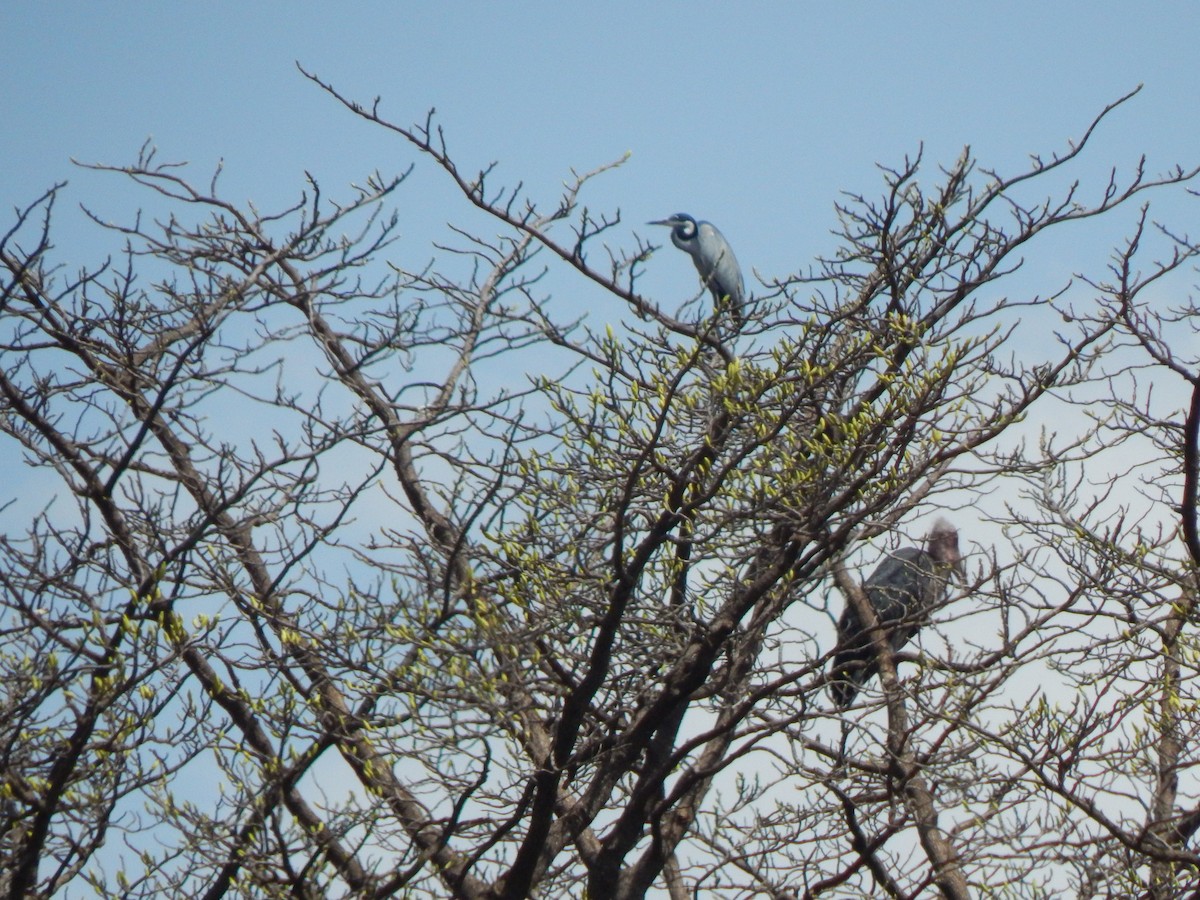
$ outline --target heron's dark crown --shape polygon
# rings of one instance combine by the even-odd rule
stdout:
[[[695,218],[688,214],[684,213],[676,213],[670,217],[670,221],[674,223],[673,230],[683,239],[690,239],[697,234],[697,222]]]

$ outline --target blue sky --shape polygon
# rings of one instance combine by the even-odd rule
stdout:
[[[609,238],[632,247],[634,229],[665,244],[668,236],[641,224],[681,209],[720,224],[745,268],[775,278],[804,268],[833,248],[834,206],[845,189],[875,195],[882,187],[876,163],[896,165],[923,142],[928,163],[951,162],[968,143],[983,163],[1011,175],[1034,153],[1060,151],[1103,106],[1142,83],[1145,90],[1101,127],[1091,152],[1071,173],[1084,181],[1083,199],[1097,199],[1112,166],[1128,171],[1144,152],[1150,172],[1200,162],[1200,5],[1162,2],[1135,12],[1131,4],[1100,1],[1019,3],[607,3],[603,4],[9,3],[0,5],[0,116],[0,192],[6,228],[14,206],[27,203],[53,182],[69,179],[56,234],[57,258],[70,269],[98,262],[112,246],[81,220],[78,203],[119,221],[147,199],[117,177],[77,169],[70,160],[129,163],[149,137],[163,159],[192,161],[191,176],[203,184],[223,159],[222,191],[229,199],[277,210],[300,197],[306,170],[318,178],[327,196],[349,197],[349,183],[417,167],[396,197],[403,240],[392,250],[409,269],[420,268],[447,223],[468,220],[472,212],[439,172],[397,137],[358,120],[298,73],[296,61],[364,103],[379,95],[385,116],[409,125],[435,106],[454,155],[466,170],[498,161],[497,182],[523,184],[541,203],[552,203],[572,167],[582,172],[631,152],[628,163],[591,185],[584,199],[594,209],[621,210],[625,225]],[[1082,268],[1101,266],[1137,216],[1132,207],[1101,223],[1087,223],[1053,236],[1028,269],[1031,292],[1051,292]],[[642,289],[691,296],[697,284],[689,259],[668,246],[651,261]],[[605,297],[597,309],[575,280],[555,283],[567,317],[587,310],[597,325],[629,314]],[[1188,232],[1200,200],[1155,194],[1153,214]]]
[[[395,138],[355,120],[296,72],[297,61],[364,101],[381,95],[385,113],[407,125],[436,105],[455,152],[471,166],[498,160],[501,180],[524,182],[548,202],[571,167],[583,170],[632,152],[628,166],[599,183],[591,201],[638,223],[681,209],[720,223],[746,267],[779,276],[831,247],[832,207],[840,190],[875,190],[875,162],[897,163],[924,140],[930,161],[949,161],[969,142],[983,161],[1011,171],[1029,153],[1057,149],[1105,104],[1142,82],[1144,93],[1105,128],[1092,160],[1098,172],[1148,153],[1152,170],[1199,159],[1200,56],[1196,53],[1200,8],[1188,3],[1157,3],[1138,12],[1128,2],[1069,3],[607,3],[603,4],[7,3],[0,10],[6,51],[0,59],[0,198],[8,210],[56,180],[71,179],[68,200],[115,212],[133,202],[121,181],[76,170],[69,159],[125,163],[150,136],[163,158],[191,160],[201,178],[223,157],[225,191],[269,206],[296,197],[308,169],[332,192],[378,168],[386,173],[405,169],[415,155]],[[443,182],[426,165],[403,194],[414,227],[456,216]],[[686,273],[687,260],[664,264]]]
[[[771,277],[797,271],[833,248],[834,204],[845,190],[875,194],[882,183],[875,163],[896,165],[924,142],[927,161],[950,163],[968,143],[984,164],[1011,174],[1033,153],[1060,151],[1108,103],[1144,82],[1143,93],[1104,124],[1088,157],[1073,172],[1086,183],[1084,199],[1096,199],[1113,165],[1127,170],[1145,153],[1151,172],[1200,163],[1200,3],[1055,2],[603,3],[242,3],[10,2],[0,3],[0,233],[9,227],[12,207],[29,203],[52,183],[68,179],[56,257],[70,269],[98,262],[110,248],[72,209],[83,202],[105,217],[122,218],[144,198],[115,176],[79,170],[70,160],[126,164],[151,137],[162,159],[191,161],[200,182],[224,159],[223,193],[274,210],[296,200],[310,171],[329,195],[347,197],[349,182],[418,167],[397,196],[404,242],[394,252],[428,256],[430,238],[471,212],[438,172],[399,138],[357,120],[298,73],[296,61],[362,102],[380,95],[383,114],[408,125],[436,106],[454,155],[465,169],[498,161],[497,181],[524,185],[535,198],[551,204],[572,167],[582,172],[631,152],[629,162],[591,187],[585,199],[596,209],[621,210],[627,226],[611,238],[632,245],[632,230],[651,234],[641,223],[681,210],[715,221],[732,242],[743,267]],[[1129,208],[1108,224],[1073,229],[1033,267],[1034,290],[1051,291],[1081,267],[1103,261],[1137,214]],[[646,285],[691,294],[697,285],[690,261],[669,247],[653,258]],[[1154,197],[1156,214],[1193,233],[1200,201]]]

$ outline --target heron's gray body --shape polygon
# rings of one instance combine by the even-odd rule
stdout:
[[[885,629],[892,652],[898,651],[915,635],[933,609],[944,599],[950,576],[961,569],[956,530],[939,522],[930,534],[927,549],[903,548],[883,560],[864,584],[864,591],[881,627]],[[852,604],[847,604],[838,625],[839,652],[834,656],[831,688],[836,705],[840,708],[848,707],[862,686],[878,672],[878,661],[868,633]]]
[[[736,325],[741,326],[744,317],[745,287],[742,272],[731,247],[719,230],[708,221],[698,221],[688,214],[678,213],[666,219],[649,223],[672,227],[671,238],[674,245],[690,255],[704,284],[712,293],[717,310],[728,309]]]

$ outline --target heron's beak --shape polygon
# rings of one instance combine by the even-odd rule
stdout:
[[[669,220],[656,220],[646,223],[652,225],[672,226],[675,224]]]

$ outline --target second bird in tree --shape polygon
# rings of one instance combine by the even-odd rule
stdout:
[[[930,531],[924,549],[904,548],[885,558],[862,587],[893,652],[899,651],[918,631],[931,611],[944,601],[951,576],[963,577],[963,566],[958,544],[958,532],[948,521],[939,518]],[[852,603],[848,603],[838,624],[838,651],[833,660],[831,679],[831,689],[836,706],[841,709],[847,708],[863,685],[879,671],[878,658],[870,637]]]
[[[740,329],[744,320],[745,288],[741,270],[731,247],[719,230],[709,222],[699,221],[686,213],[676,213],[669,218],[648,223],[672,227],[671,236],[673,244],[691,256],[703,283],[712,292],[717,312],[728,310],[735,327]]]

